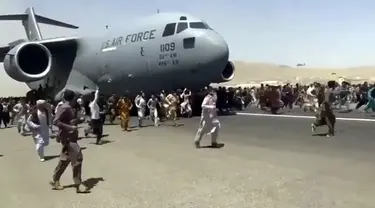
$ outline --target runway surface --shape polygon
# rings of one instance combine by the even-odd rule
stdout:
[[[364,110],[365,105],[358,109],[360,110],[355,110],[355,108],[356,104],[350,104],[349,106],[349,110],[348,110],[343,107],[342,110],[335,110],[336,115],[337,117],[346,118],[370,119],[375,119],[375,113],[369,111],[369,113],[365,113]],[[279,113],[282,114],[286,115],[307,116],[315,116],[315,113],[311,112],[305,112],[300,108],[296,106],[294,108],[290,110],[285,108],[280,110]],[[239,112],[246,113],[254,113],[267,114],[262,110],[253,106],[249,107],[244,110]]]
[[[84,156],[83,179],[87,180],[92,189],[92,193],[85,195],[77,195],[71,187],[61,191],[53,191],[48,184],[57,161],[57,157],[41,164],[37,158],[32,138],[18,136],[14,129],[0,129],[0,154],[4,155],[0,160],[0,206],[9,208],[18,207],[54,207],[58,208],[75,207],[95,208],[100,207],[130,208],[135,207],[145,208],[186,207],[227,207],[244,208],[248,207],[303,208],[311,207],[370,208],[375,207],[373,196],[375,192],[375,183],[373,179],[375,172],[375,153],[374,122],[354,121],[338,121],[336,137],[312,136],[309,124],[314,120],[306,118],[268,117],[260,116],[239,115],[220,117],[222,128],[220,139],[226,145],[220,149],[195,149],[192,144],[200,118],[185,119],[179,120],[185,125],[176,128],[171,126],[147,127],[128,133],[122,132],[117,125],[105,126],[106,139],[110,142],[99,147],[93,144],[94,139],[81,139],[80,144],[88,149],[83,150]],[[57,155],[59,151],[59,144],[52,140],[46,155]],[[72,183],[72,170],[68,169],[61,182],[64,186]],[[323,126],[317,133],[323,133],[328,130]],[[209,144],[209,138],[205,137],[203,144]]]

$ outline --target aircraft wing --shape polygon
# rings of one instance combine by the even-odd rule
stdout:
[[[0,62],[3,62],[3,60],[5,56],[8,52],[10,49],[10,47],[8,46],[4,46],[6,47],[0,47]]]
[[[54,49],[61,48],[59,47],[64,47],[64,48],[72,46],[73,48],[73,44],[75,47],[79,38],[77,37],[58,37],[60,38],[42,39],[44,40],[32,41],[26,41],[28,42],[37,43],[41,44],[45,46],[49,49],[53,48]],[[11,42],[8,46],[0,47],[0,62],[4,62],[3,61],[6,55],[15,45],[11,45],[13,44]],[[72,48],[71,48],[72,50],[74,49]]]
[[[57,38],[45,39],[37,41],[33,41],[31,42],[43,44],[44,45],[48,48],[49,45],[56,45],[70,43],[75,42],[80,38],[76,37],[61,37]]]

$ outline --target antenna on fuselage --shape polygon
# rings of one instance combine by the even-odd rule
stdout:
[[[107,25],[104,27],[107,29],[110,27]]]
[[[161,13],[160,12],[159,8],[158,10],[157,8],[157,14]]]

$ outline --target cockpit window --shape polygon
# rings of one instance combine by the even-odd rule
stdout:
[[[205,23],[201,22],[190,22],[189,24],[190,28],[199,29],[208,29],[207,25]]]
[[[167,24],[165,27],[162,37],[165,37],[169,36],[174,35],[175,30],[176,26],[176,23],[169,23],[171,24]]]
[[[213,30],[205,21],[204,23],[209,30]]]
[[[179,33],[187,29],[188,29],[188,24],[185,22],[180,22],[179,24],[178,22],[177,31],[176,33]]]

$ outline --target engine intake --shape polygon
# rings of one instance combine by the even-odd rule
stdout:
[[[235,68],[234,64],[230,61],[228,61],[226,65],[221,74],[221,76],[223,80],[223,82],[227,82],[233,79],[235,75]]]
[[[52,64],[52,56],[49,50],[43,44],[26,42],[18,45],[9,51],[4,60],[4,68],[7,74],[12,78],[20,82],[28,82],[37,81],[41,79],[46,76],[49,72],[51,68]]]

